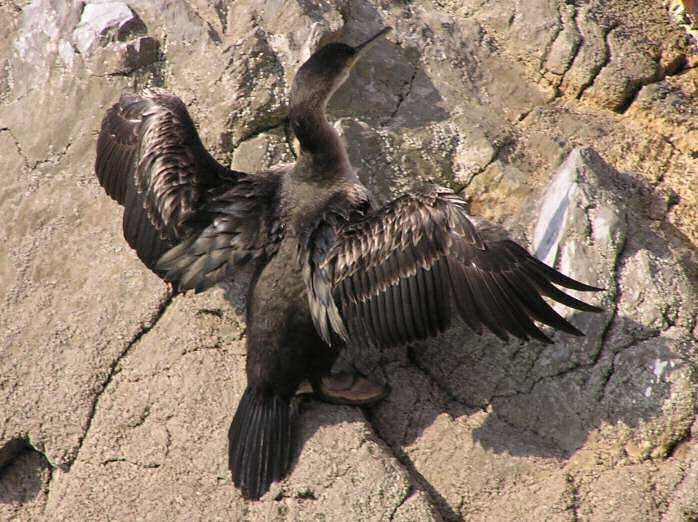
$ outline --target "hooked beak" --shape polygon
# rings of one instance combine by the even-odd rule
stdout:
[[[354,66],[370,47],[377,42],[378,38],[391,31],[393,28],[388,26],[384,28],[376,34],[363,43],[355,47],[355,54],[352,61],[351,66]]]

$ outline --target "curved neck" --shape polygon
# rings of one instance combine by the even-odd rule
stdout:
[[[339,172],[344,172],[349,165],[348,157],[342,141],[338,133],[328,122],[325,115],[325,105],[324,101],[318,104],[308,103],[292,106],[289,112],[289,119],[291,127],[300,143],[301,152],[297,162],[305,168],[301,169],[308,177],[330,177]]]

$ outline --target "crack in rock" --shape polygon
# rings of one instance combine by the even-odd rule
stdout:
[[[24,151],[19,141],[13,132],[9,127],[0,127],[0,133],[7,132],[11,137],[14,142],[15,147],[18,153],[21,157],[23,161],[25,169],[32,171],[45,164],[50,163],[58,164],[65,156],[68,152],[72,145],[72,140],[69,140],[62,150],[58,152],[49,152],[46,158],[35,160],[32,162],[28,156]]]
[[[105,460],[101,462],[101,466],[106,466],[110,464],[117,463],[123,463],[127,464],[143,469],[157,469],[161,467],[161,464],[157,463],[151,463],[141,464],[127,459],[123,457],[114,457]]]
[[[8,127],[0,127],[0,133],[7,132],[10,136],[14,142],[16,149],[18,153],[22,158],[24,163],[25,169],[32,170],[36,165],[32,166],[30,161],[28,157],[22,148],[18,140],[12,130]]]
[[[574,477],[570,472],[564,476],[568,486],[568,491],[570,495],[570,503],[568,508],[571,512],[572,518],[572,522],[580,522],[581,518],[579,513],[580,503],[579,488]]]
[[[538,69],[542,71],[545,70],[545,64],[549,56],[553,46],[555,42],[559,36],[562,32],[564,27],[564,23],[561,11],[561,7],[558,3],[557,10],[558,18],[557,23],[554,30],[544,48],[539,61]]]
[[[678,449],[684,445],[692,440],[693,436],[691,428],[687,427],[681,435],[677,439],[667,446],[666,453],[664,460],[668,460],[673,458],[676,454]],[[676,488],[678,490],[678,484]]]
[[[416,489],[413,483],[411,483],[408,488],[403,497],[396,506],[389,516],[388,520],[393,521],[396,515],[399,510],[415,493]]]
[[[675,76],[691,68],[685,55],[681,55],[671,64],[662,70],[658,70],[653,77],[647,80],[639,79],[632,87],[626,98],[622,102],[614,111],[620,114],[625,114],[635,101],[643,88],[646,86],[662,82],[668,77]],[[669,143],[672,147],[674,144]]]
[[[410,96],[416,76],[418,72],[418,61],[414,64],[412,73],[409,79],[403,83],[400,93],[398,93],[398,98],[397,103],[395,108],[389,116],[389,120],[392,121],[397,115],[404,101]]]
[[[579,39],[573,47],[572,51],[572,55],[569,59],[564,70],[561,75],[559,84],[556,88],[557,96],[561,95],[559,87],[563,85],[566,79],[567,74],[572,68],[581,50],[585,43],[585,40],[579,24],[579,9],[575,3],[574,8],[574,14],[572,19],[576,33]]]
[[[467,200],[471,197],[469,195],[464,193],[473,182],[475,178],[484,172],[494,163],[499,160],[500,154],[504,148],[508,144],[506,141],[502,142],[496,141],[492,143],[494,153],[489,160],[484,165],[473,172],[469,175],[467,180],[461,186],[453,188],[455,192],[463,197]],[[528,113],[532,112],[537,107],[533,107]],[[527,114],[520,119],[518,123],[524,119]]]
[[[239,139],[237,144],[231,153],[234,153],[237,148],[243,143],[251,140],[263,134],[278,130],[283,130],[284,125],[285,121],[283,120],[273,122],[266,126],[260,127],[253,129],[241,138]]]
[[[110,365],[106,377],[95,394],[93,401],[92,401],[83,433],[79,440],[75,455],[68,463],[61,467],[66,471],[69,471],[74,462],[78,460],[79,454],[90,430],[96,414],[97,407],[101,397],[108,387],[117,371],[119,364],[123,358],[130,350],[135,345],[139,342],[141,338],[154,328],[162,317],[174,298],[175,293],[168,290],[166,297],[159,306],[151,318],[144,323],[140,329],[126,345],[124,349],[117,355]]]
[[[433,383],[436,388],[451,402],[458,404],[470,410],[483,410],[483,406],[472,404],[468,404],[458,397],[438,380],[427,368],[421,365],[416,354],[413,346],[409,345],[406,350],[408,360],[412,366],[421,372],[429,381]]]
[[[577,101],[581,99],[584,93],[588,88],[592,87],[599,75],[606,66],[608,66],[611,61],[611,48],[609,39],[611,32],[617,28],[617,25],[613,25],[608,28],[604,34],[604,51],[601,63],[594,66],[590,73],[590,77],[580,88],[576,96]],[[584,43],[583,35],[579,34],[582,39],[580,46],[580,49]]]
[[[451,509],[447,502],[417,469],[409,457],[399,446],[391,444],[382,434],[376,424],[374,424],[371,411],[367,408],[361,408],[365,419],[375,437],[382,441],[386,448],[390,451],[392,455],[401,465],[410,478],[411,483],[404,497],[392,513],[389,520],[392,520],[401,506],[416,492],[415,484],[420,486],[428,501],[445,520],[449,520],[458,521],[463,519]]]

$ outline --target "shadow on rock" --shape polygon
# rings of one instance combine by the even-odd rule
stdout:
[[[451,115],[443,107],[443,99],[420,63],[422,52],[418,45],[424,45],[423,40],[405,41],[392,36],[387,43],[372,48],[372,55],[358,64],[347,81],[332,98],[327,109],[333,118],[353,117],[374,124],[387,125],[396,124],[403,128],[420,128],[430,123],[446,120]],[[387,25],[382,14],[376,7],[365,1],[353,1],[345,4],[342,9],[346,22],[333,38],[348,43],[362,41]]]
[[[13,439],[0,450],[0,498],[0,505],[22,505],[30,502],[39,496],[41,492],[45,490],[50,474],[50,467],[43,455],[29,446],[23,439]]]
[[[601,314],[573,313],[561,306],[556,309],[587,335],[581,338],[550,332],[555,344],[502,342],[492,335],[476,336],[463,327],[453,329],[433,342],[400,350],[349,355],[360,370],[386,380],[392,391],[382,403],[366,409],[369,422],[449,519],[459,519],[457,504],[478,475],[481,483],[498,480],[482,470],[494,469],[492,462],[507,456],[531,457],[557,463],[572,458],[580,448],[618,452],[634,463],[650,458],[665,458],[689,432],[696,405],[692,327],[697,313],[695,285],[685,265],[690,252],[682,238],[644,215],[653,192],[629,176],[611,169],[592,149],[575,149],[561,166],[544,198],[536,204],[541,216],[532,249],[540,253],[543,241],[547,244],[544,259],[575,279],[606,289],[596,294],[570,293],[605,310]],[[546,221],[553,212],[558,219]]]

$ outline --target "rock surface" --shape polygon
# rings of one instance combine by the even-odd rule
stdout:
[[[0,520],[413,520],[690,521],[698,519],[698,448],[695,423],[698,357],[698,151],[696,45],[677,22],[674,2],[528,0],[505,3],[468,0],[409,2],[346,0],[340,2],[183,0],[113,1],[16,0],[0,4],[0,235],[0,431]],[[257,503],[245,503],[230,482],[226,464],[226,432],[244,385],[244,324],[219,291],[174,296],[142,266],[121,238],[120,210],[100,189],[93,174],[95,135],[104,112],[122,91],[156,84],[176,93],[188,104],[206,145],[220,159],[248,171],[291,159],[282,134],[289,84],[297,67],[320,44],[334,40],[357,43],[386,24],[396,28],[389,41],[376,46],[332,101],[328,111],[349,144],[352,163],[380,200],[390,198],[422,178],[463,189],[473,212],[503,226],[540,256],[572,276],[606,289],[590,298],[606,311],[598,315],[571,314],[571,321],[588,334],[582,339],[557,334],[555,345],[505,343],[458,327],[434,342],[384,353],[350,353],[342,360],[388,382],[392,394],[373,408],[334,407],[299,398],[300,427],[293,473]]]

